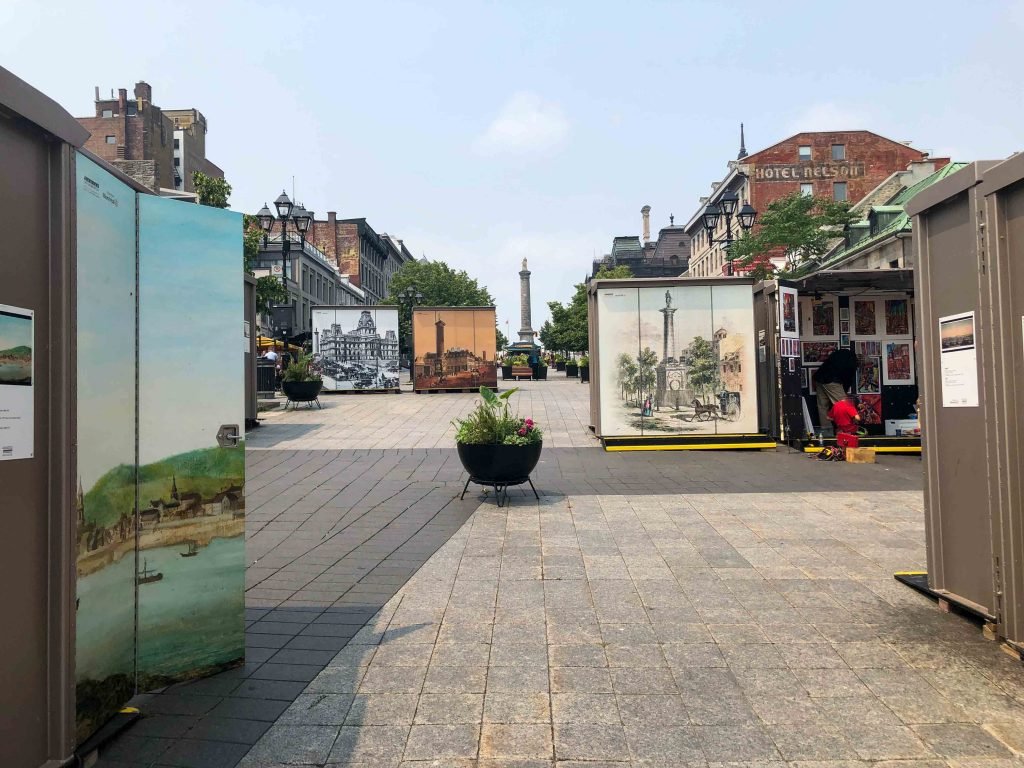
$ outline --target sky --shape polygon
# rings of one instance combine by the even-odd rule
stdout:
[[[8,314],[0,314],[0,351],[22,346],[32,347],[32,320],[25,315],[14,315],[18,310],[11,308]],[[0,304],[0,309],[4,308]]]
[[[496,296],[500,327],[518,330],[518,266],[525,256],[531,268],[534,327],[546,318],[548,300],[565,301],[617,235],[639,235],[641,206],[651,205],[652,229],[689,219],[737,151],[739,122],[743,121],[750,153],[802,130],[865,129],[956,160],[1003,158],[1022,147],[1024,76],[1016,56],[1024,26],[1024,2],[1017,0],[829,3],[679,0],[672,2],[311,2],[292,6],[256,1],[207,3],[184,14],[159,3],[118,0],[42,3],[31,0],[0,0],[0,25],[5,37],[0,64],[54,98],[74,115],[92,115],[94,85],[104,94],[146,79],[159,107],[198,107],[209,120],[208,153],[233,186],[232,207],[252,213],[286,188],[313,211],[366,218],[374,229],[401,237],[412,252],[467,270]]]

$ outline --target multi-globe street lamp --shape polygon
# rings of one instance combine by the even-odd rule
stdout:
[[[415,285],[411,285],[404,291],[397,293],[398,302],[404,307],[408,306],[410,309],[410,319],[407,348],[410,356],[409,365],[410,381],[414,381],[414,373],[415,359],[412,322],[412,309],[424,299],[424,295],[419,291]]]
[[[304,246],[305,236],[314,217],[314,212],[305,210],[301,204],[293,203],[283,190],[281,194],[275,201],[275,206],[277,213],[276,219],[266,203],[256,216],[259,225],[264,234],[264,248],[267,247],[268,236],[276,221],[280,224],[281,238],[282,270],[281,279],[287,299],[288,293],[288,280],[290,245],[288,234],[288,225],[290,221],[300,237],[300,248]],[[294,309],[291,319],[294,323]],[[292,304],[289,299],[287,306]]]
[[[702,215],[704,228],[707,232],[709,245],[722,245],[727,252],[735,241],[733,237],[732,224],[733,215],[737,217],[740,228],[744,233],[752,228],[757,216],[757,211],[745,200],[737,213],[738,196],[733,190],[727,190],[721,195],[716,203],[712,202],[707,205]],[[720,219],[724,216],[726,225],[726,238],[715,238],[713,233],[717,230]],[[726,274],[731,276],[733,272],[733,259],[730,258],[726,266]]]

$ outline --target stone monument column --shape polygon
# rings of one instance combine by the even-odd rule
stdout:
[[[530,280],[531,273],[527,267],[527,260],[525,257],[522,262],[522,269],[519,273],[520,281],[521,325],[519,332],[519,343],[534,344],[534,332],[532,328],[531,315]]]

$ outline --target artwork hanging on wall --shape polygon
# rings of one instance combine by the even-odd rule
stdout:
[[[837,347],[837,342],[833,341],[823,342],[812,341],[808,342],[802,342],[802,362],[805,364],[818,364],[823,362]]]
[[[798,313],[798,289],[779,286],[781,319],[780,326],[780,335],[784,338],[797,338],[799,334]]]
[[[856,378],[856,392],[859,394],[881,394],[881,357],[876,357],[858,356],[858,366]]]
[[[496,345],[496,316],[494,307],[463,308],[435,308],[415,307],[413,315],[414,355],[414,390],[477,389],[481,386],[497,388]]]
[[[863,356],[868,357],[881,357],[882,353],[882,341],[855,341],[855,354],[859,357]]]
[[[812,305],[812,332],[814,336],[830,336],[835,335],[835,306],[833,300],[829,299],[822,301],[815,301]]]
[[[849,320],[844,320],[840,319],[840,334],[850,334],[850,324]]]
[[[883,383],[887,385],[910,385],[914,383],[913,364],[913,357],[910,341],[886,341],[884,345],[885,350],[883,376]]]
[[[815,365],[804,368],[808,375],[807,382],[808,394],[812,395],[816,395],[816,389],[814,377],[819,366]]]
[[[850,316],[850,312],[849,307],[840,307],[840,320],[849,320]]]
[[[840,338],[839,347],[847,349],[850,347],[850,337],[848,333],[840,334]]]
[[[602,436],[714,434],[756,433],[757,421],[753,307],[749,284],[704,285],[638,288],[620,287],[599,290],[596,301],[599,330],[596,340],[600,362],[600,425]],[[780,354],[790,349],[789,339],[780,339]]]
[[[400,387],[398,324],[398,308],[386,306],[341,306],[337,307],[315,307],[311,311],[314,341],[313,360],[322,373],[324,389],[328,391],[361,390],[394,390]]]
[[[910,331],[909,308],[909,303],[907,299],[887,299],[885,302],[885,314],[886,336],[893,336],[908,335]]]
[[[882,424],[882,399],[880,394],[865,394],[860,396],[860,404],[858,411],[864,425],[878,425]]]
[[[877,334],[876,313],[876,303],[874,299],[862,300],[854,299],[854,333],[858,336],[873,336]]]
[[[810,390],[811,385],[811,368],[807,367],[802,367],[802,388]]]

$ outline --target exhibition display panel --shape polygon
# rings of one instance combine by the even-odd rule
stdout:
[[[477,390],[481,386],[497,388],[496,344],[496,312],[494,307],[415,307],[412,314],[414,367],[414,391]]]
[[[313,333],[313,363],[323,376],[323,391],[397,391],[400,386],[399,329],[398,306],[318,306],[311,309]]]

